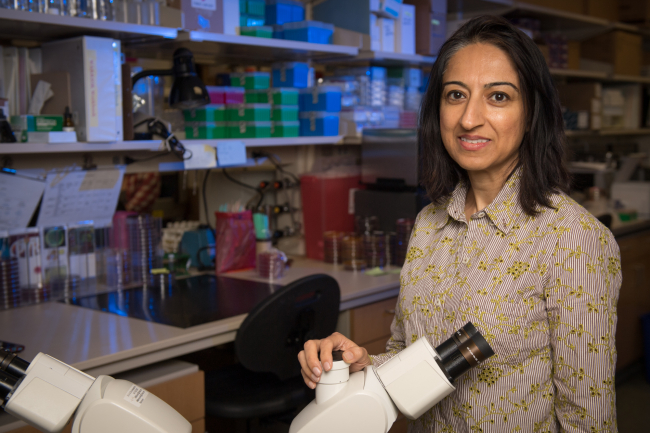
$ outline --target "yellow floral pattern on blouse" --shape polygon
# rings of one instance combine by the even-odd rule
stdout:
[[[418,216],[411,236],[407,257],[401,272],[401,288],[386,354],[373,357],[373,364],[380,365],[396,353],[424,335],[435,348],[469,320],[475,325],[494,349],[495,356],[456,381],[457,390],[420,418],[409,423],[409,432],[617,432],[614,381],[616,358],[615,340],[617,299],[621,284],[620,252],[612,234],[598,220],[564,193],[552,196],[553,209],[543,208],[537,217],[528,217],[519,206],[519,179],[516,173],[509,179],[492,204],[466,221],[464,209],[467,189],[460,183],[444,206],[427,205]]]

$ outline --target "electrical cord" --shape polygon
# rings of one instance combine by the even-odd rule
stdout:
[[[165,146],[168,152],[161,154],[155,155],[151,157],[139,159],[135,159],[130,157],[125,157],[125,161],[126,165],[147,161],[172,154],[182,161],[191,159],[192,155],[191,151],[185,148],[183,144],[177,139],[173,133],[170,133],[164,123],[160,119],[151,117],[134,124],[134,128],[146,123],[148,131],[153,134],[162,137],[165,141]]]
[[[266,156],[269,160],[279,171],[285,175],[291,176],[296,184],[296,185],[300,185],[300,181],[297,176],[290,172],[285,170],[280,164],[277,155],[268,152],[262,151],[257,151],[253,153],[253,157],[260,156]]]
[[[235,179],[231,176],[230,175],[225,168],[222,170],[225,177],[230,181],[236,184],[251,190],[255,191],[259,196],[260,197],[256,206],[256,210],[260,206],[263,200],[264,196],[264,192],[259,188],[257,188],[242,182]]]
[[[206,223],[212,232],[216,240],[216,235],[215,230],[210,222],[206,197],[207,181],[209,176],[211,172],[211,169],[208,169],[204,177],[203,181],[202,190],[202,194],[204,209],[204,211],[206,219]]]

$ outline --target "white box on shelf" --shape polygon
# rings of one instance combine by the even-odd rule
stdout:
[[[381,51],[381,35],[382,31],[380,25],[382,20],[371,14],[369,18],[370,22],[370,49],[373,51]]]
[[[27,143],[72,143],[77,142],[77,136],[75,131],[51,131],[47,132],[27,132],[28,139]]]
[[[395,23],[396,26],[395,31],[395,51],[407,54],[415,54],[415,5],[402,4],[400,16]]]
[[[76,115],[77,121],[76,128],[80,142],[108,142],[121,141],[123,136],[121,64],[121,41],[108,38],[82,36],[75,38],[51,42],[43,44],[43,72],[69,72],[70,82],[75,84],[71,87],[72,112]]]
[[[381,35],[381,51],[388,52],[395,52],[395,24],[396,20],[388,18],[378,18]]]

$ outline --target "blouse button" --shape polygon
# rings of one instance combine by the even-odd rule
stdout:
[[[481,211],[483,212],[481,212],[476,215],[480,218],[483,218],[485,216],[485,212]]]
[[[469,262],[469,258],[468,256],[464,256],[463,260],[462,258],[462,263],[465,264],[467,264]]]

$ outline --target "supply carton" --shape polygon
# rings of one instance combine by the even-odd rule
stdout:
[[[395,24],[396,27],[395,32],[395,51],[407,54],[415,54],[415,36],[416,32],[415,21],[415,17],[416,9],[414,5],[402,4],[401,9],[400,17]]]
[[[580,54],[582,58],[613,64],[613,72],[616,74],[640,76],[642,56],[642,35],[631,33],[619,30],[614,30],[587,40],[581,43]]]

